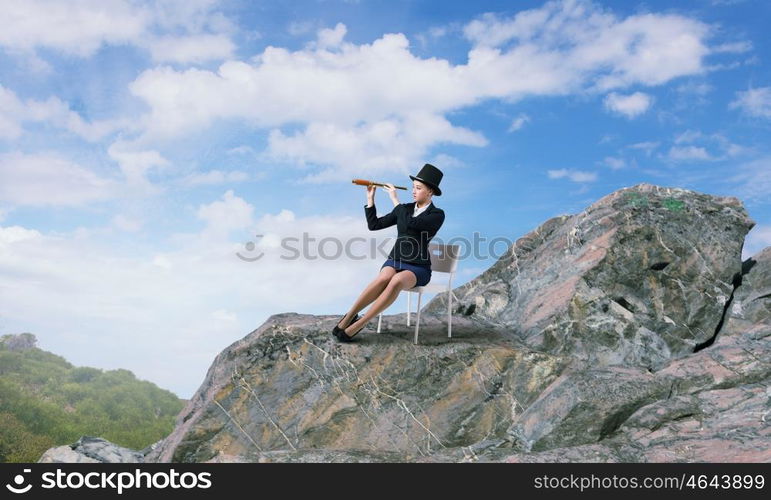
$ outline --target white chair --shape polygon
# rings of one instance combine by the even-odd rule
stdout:
[[[424,292],[448,292],[448,307],[447,311],[448,327],[448,338],[451,338],[452,300],[452,280],[456,272],[458,263],[459,245],[448,245],[429,243],[429,250],[431,263],[432,275],[431,281],[427,284],[423,286],[416,286],[410,289],[402,290],[408,292],[407,299],[407,326],[410,326],[411,309],[411,293],[418,293],[417,315],[417,319],[415,327],[414,344],[417,344],[419,331],[421,299]],[[434,283],[434,279],[437,273],[444,273],[448,274],[448,280],[446,285]],[[378,322],[377,333],[381,333],[382,311],[378,318]]]

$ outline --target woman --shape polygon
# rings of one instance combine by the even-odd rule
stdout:
[[[351,308],[334,327],[332,332],[340,341],[349,342],[372,319],[394,302],[402,290],[425,285],[431,280],[431,263],[427,245],[443,224],[445,216],[444,211],[433,204],[432,197],[442,195],[439,186],[443,173],[436,167],[430,164],[425,164],[416,176],[409,175],[413,182],[413,202],[400,204],[393,184],[387,184],[387,190],[394,206],[393,210],[385,216],[377,218],[374,197],[376,186],[367,186],[367,204],[364,208],[369,230],[378,230],[397,225],[398,233],[397,239],[378,275],[364,290]],[[373,304],[361,319],[357,313],[372,302]]]

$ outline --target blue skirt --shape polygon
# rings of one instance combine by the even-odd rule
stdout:
[[[381,267],[382,268],[388,266],[395,268],[397,273],[404,270],[409,270],[413,272],[417,279],[416,286],[424,286],[431,280],[431,268],[400,261],[396,262],[392,259],[388,258]]]

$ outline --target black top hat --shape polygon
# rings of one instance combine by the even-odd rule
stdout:
[[[439,187],[439,184],[443,176],[443,174],[438,168],[433,165],[426,163],[421,169],[416,176],[408,176],[413,180],[418,180],[429,186],[434,192],[435,196],[441,196],[441,191]]]

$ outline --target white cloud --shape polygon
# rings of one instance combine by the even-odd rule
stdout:
[[[67,130],[89,141],[96,141],[126,125],[126,120],[112,120],[92,122],[87,122],[77,113],[71,110],[68,105],[56,97],[51,97],[44,101],[30,99],[23,101],[11,90],[0,85],[0,139],[17,139],[23,134],[23,123],[28,122],[43,123]]]
[[[319,49],[335,48],[341,44],[344,37],[347,32],[347,29],[345,25],[338,22],[334,29],[328,29],[326,28],[319,31],[317,35],[317,42],[313,45]]]
[[[729,109],[738,108],[749,115],[766,118],[771,118],[771,87],[762,87],[736,92],[736,99],[729,104]]]
[[[467,25],[464,31],[466,36],[479,47],[498,47],[513,40],[519,44],[511,52],[523,47],[537,47],[540,57],[559,56],[556,62],[575,78],[581,73],[598,72],[595,88],[599,91],[636,84],[657,85],[683,75],[703,72],[701,59],[710,52],[702,41],[710,34],[708,26],[696,20],[673,14],[658,14],[648,13],[633,15],[621,20],[597,3],[581,0],[549,1],[539,8],[521,11],[511,18],[502,18],[492,13],[487,13]],[[601,68],[611,68],[607,73]]]
[[[643,141],[626,146],[632,149],[639,149],[645,152],[648,157],[654,149],[658,147],[660,143],[657,141]]]
[[[399,170],[406,171],[421,157],[428,145],[438,140],[481,147],[487,144],[487,140],[479,134],[464,128],[452,126],[444,117],[428,114],[411,113],[402,120],[396,119],[367,123],[357,127],[342,127],[328,123],[311,123],[306,129],[291,136],[287,136],[275,129],[269,134],[267,154],[270,158],[295,162],[302,165],[307,163],[338,164],[342,169],[328,169],[317,175],[309,175],[305,180],[311,182],[327,181],[347,177],[352,174],[363,175]]]
[[[722,134],[718,133],[713,133],[709,138],[717,144],[724,152],[723,158],[728,157],[733,157],[745,154],[751,152],[752,149],[732,142]]]
[[[552,2],[541,8],[532,9],[519,12],[511,19],[501,19],[494,13],[485,13],[477,19],[467,24],[464,28],[464,35],[477,44],[494,47],[499,46],[511,39],[517,39],[521,41],[527,41],[535,37],[538,32],[542,30],[553,10],[557,10],[560,6]]]
[[[157,194],[163,191],[162,187],[152,183],[146,177],[149,172],[153,170],[160,170],[168,166],[169,162],[157,151],[153,150],[136,150],[134,145],[121,141],[117,141],[109,146],[108,151],[109,156],[118,163],[127,183],[127,187],[139,189],[147,194]]]
[[[429,30],[429,35],[434,38],[439,38],[444,36],[449,32],[450,28],[447,26],[434,26],[436,27],[431,27]]]
[[[607,157],[603,159],[603,163],[609,166],[612,170],[616,170],[624,168],[626,166],[626,162],[623,158],[611,157]]]
[[[253,224],[253,215],[254,207],[241,198],[234,195],[233,190],[228,190],[223,196],[223,200],[215,201],[210,204],[200,206],[197,212],[198,218],[206,222],[206,226],[203,232],[208,238],[212,236],[220,238],[227,235],[232,231],[245,229]]]
[[[342,44],[339,52],[332,53],[325,50],[290,52],[282,48],[268,47],[259,57],[256,65],[233,61],[222,64],[217,73],[193,69],[179,72],[167,67],[145,71],[131,85],[131,91],[150,105],[152,112],[146,119],[145,125],[149,133],[164,136],[172,136],[206,126],[218,118],[243,118],[255,125],[268,128],[294,123],[324,122],[344,126],[358,125],[361,121],[375,122],[410,113],[438,114],[461,104],[471,104],[476,98],[463,80],[452,76],[446,61],[418,59],[409,52],[407,39],[402,34],[389,34],[370,45]]]
[[[610,110],[624,115],[629,118],[633,118],[645,112],[649,108],[652,103],[652,97],[647,94],[640,92],[636,92],[630,95],[621,95],[614,92],[605,97],[604,103],[605,107]]]
[[[720,133],[705,134],[699,130],[688,129],[676,136],[673,142],[676,146],[671,147],[668,153],[668,159],[677,161],[700,160],[723,160],[745,154],[751,149],[734,143]],[[709,152],[708,147],[713,150],[719,150],[721,154]]]
[[[235,147],[228,150],[227,149],[227,153],[232,155],[237,154],[239,155],[250,154],[254,155],[256,152],[251,146],[241,145],[242,146]]]
[[[0,32],[0,45],[8,48],[20,50],[31,50],[37,47],[46,47],[77,56],[90,56],[104,43],[128,43],[141,37],[150,21],[150,11],[123,0],[73,0],[66,2],[54,0],[5,0],[0,15],[0,24],[4,27]]]
[[[704,160],[713,160],[714,158],[708,153],[704,147],[696,146],[674,146],[669,149],[668,155],[669,159],[677,161]]]
[[[530,117],[526,114],[522,113],[514,119],[509,127],[508,132],[516,131],[521,129],[524,125],[526,123],[530,121]]]
[[[41,233],[35,230],[31,230],[20,226],[10,226],[6,227],[0,227],[0,244],[9,244],[41,237]]]
[[[481,133],[452,125],[444,115],[487,99],[503,99],[510,103],[534,95],[566,95],[579,92],[601,92],[634,84],[659,85],[679,76],[703,73],[702,58],[709,52],[703,41],[710,34],[707,25],[678,15],[641,14],[619,19],[589,1],[551,1],[538,9],[521,12],[511,20],[487,14],[465,26],[465,35],[475,43],[463,65],[434,57],[423,59],[412,54],[409,41],[402,33],[387,33],[371,43],[359,45],[345,41],[346,27],[341,23],[318,32],[316,41],[296,51],[270,46],[247,62],[227,61],[214,71],[160,67],[145,71],[129,86],[132,93],[147,103],[150,111],[143,119],[143,140],[162,141],[209,126],[217,120],[242,119],[252,126],[270,130],[267,158],[320,168],[304,180],[338,179],[349,177],[354,160],[359,173],[363,161],[372,169],[385,168],[399,172],[421,160],[428,149],[437,144],[486,145]],[[633,117],[648,108],[652,98],[639,92],[632,95],[611,97],[612,108]],[[293,23],[289,30],[297,35],[314,29],[311,23]],[[429,124],[430,134],[410,127],[417,118]],[[504,48],[496,46],[513,39],[520,43]]]
[[[50,153],[27,154],[16,152],[0,154],[0,201],[20,206],[75,206],[109,199],[117,196],[119,183],[114,180],[102,177],[81,166]]]
[[[228,36],[219,34],[202,34],[181,37],[177,36],[166,36],[155,38],[149,47],[152,56],[155,61],[169,61],[183,63],[200,63],[212,60],[218,60],[230,58],[234,50],[235,46]]]
[[[703,137],[702,132],[697,130],[686,130],[686,131],[677,136],[674,140],[675,144],[688,143],[694,142],[694,141]]]
[[[229,57],[233,48],[228,36],[235,28],[222,14],[214,10],[216,0],[158,0],[152,1],[130,0],[69,0],[65,2],[57,0],[5,0],[0,15],[0,45],[12,54],[35,54],[36,49],[44,48],[79,57],[91,56],[104,45],[121,45],[130,44],[150,51],[154,59],[178,62],[198,62]]]
[[[591,182],[597,179],[597,173],[568,169],[560,169],[558,170],[548,170],[547,172],[549,179],[554,179],[567,178],[572,181],[578,183]]]
[[[741,53],[749,51],[753,48],[751,41],[739,41],[737,42],[733,42],[721,44],[713,47],[710,50],[711,53]]]

